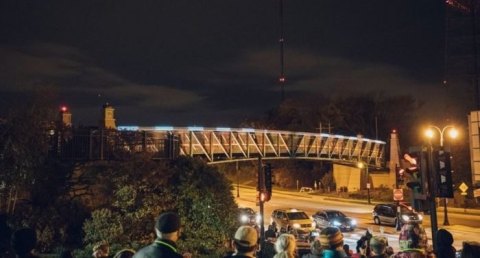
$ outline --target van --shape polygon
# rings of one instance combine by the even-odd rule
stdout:
[[[386,224],[387,225],[391,225],[395,226],[397,223],[398,218],[401,226],[406,223],[411,222],[422,223],[423,219],[423,216],[417,212],[411,207],[407,205],[402,203],[397,204],[393,203],[391,204],[377,204],[374,208],[372,214],[373,219],[375,224],[380,225]],[[397,208],[400,212],[397,217]]]

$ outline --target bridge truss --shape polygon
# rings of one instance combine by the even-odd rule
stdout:
[[[119,132],[131,131],[144,132],[145,138],[143,149],[148,151],[159,152],[164,151],[165,145],[178,155],[199,156],[205,159],[210,163],[221,163],[239,160],[256,160],[259,156],[263,159],[284,159],[288,158],[322,160],[328,160],[339,163],[346,163],[353,164],[359,161],[366,162],[369,166],[384,167],[384,152],[386,143],[382,141],[356,137],[319,133],[298,132],[271,130],[262,130],[247,128],[214,128],[192,127],[152,127],[118,126]]]

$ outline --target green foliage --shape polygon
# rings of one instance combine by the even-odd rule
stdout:
[[[236,216],[236,207],[229,182],[218,170],[206,165],[203,161],[182,157],[170,163],[153,161],[144,157],[132,157],[130,161],[112,163],[102,169],[102,175],[97,177],[96,184],[103,185],[108,179],[111,194],[104,197],[109,199],[111,204],[103,208],[99,207],[92,212],[92,217],[84,223],[83,227],[85,234],[84,240],[87,247],[91,247],[97,242],[103,240],[113,243],[119,248],[131,247],[136,248],[149,244],[154,238],[154,220],[161,212],[169,210],[177,211],[181,217],[184,225],[183,235],[178,244],[182,251],[187,251],[197,254],[216,254],[223,245],[224,241],[235,230]],[[99,170],[93,166],[89,168],[94,171]]]
[[[186,158],[180,158],[172,164],[175,172],[169,182],[173,194],[177,196],[177,209],[185,222],[183,241],[179,241],[179,245],[186,250],[201,254],[208,254],[213,252],[223,245],[226,238],[235,230],[236,222],[236,214],[235,210],[237,206],[231,193],[232,188],[226,178],[216,170],[197,160],[193,160]]]
[[[135,205],[137,196],[137,192],[133,186],[131,185],[125,185],[127,186],[122,186],[114,192],[115,197],[115,201],[111,205],[119,209],[123,212],[126,212],[131,209]]]
[[[83,228],[85,233],[84,241],[91,244],[99,242],[104,240],[110,243],[113,243],[117,241],[119,236],[123,234],[123,226],[117,214],[108,209],[99,209],[92,212],[92,218],[85,221]]]

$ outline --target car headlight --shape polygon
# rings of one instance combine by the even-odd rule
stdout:
[[[354,219],[351,220],[351,225],[356,225],[357,223],[358,222]]]
[[[293,226],[293,228],[297,229],[301,227],[299,223],[294,223]]]
[[[338,221],[333,221],[333,225],[335,226],[339,226],[342,224]]]
[[[420,214],[418,214],[418,218],[421,222],[423,220],[423,216]]]
[[[402,215],[402,219],[405,221],[409,221],[409,219],[410,219],[408,215]]]
[[[244,215],[241,215],[240,220],[243,224],[244,223],[248,222],[248,216]]]

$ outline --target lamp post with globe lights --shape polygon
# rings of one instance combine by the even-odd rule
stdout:
[[[444,141],[444,134],[448,129],[448,134],[450,138],[454,139],[458,137],[458,132],[453,125],[449,125],[445,126],[442,128],[432,125],[431,124],[425,132],[425,135],[430,139],[434,138],[435,136],[435,132],[436,130],[439,134],[440,138],[440,147],[443,151]],[[444,210],[444,220],[443,225],[450,225],[449,222],[448,218],[447,205],[447,198],[443,198]]]

